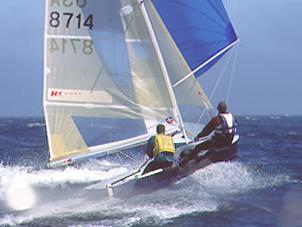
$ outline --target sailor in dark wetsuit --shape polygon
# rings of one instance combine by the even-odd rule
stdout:
[[[156,129],[157,133],[157,135],[156,136],[152,136],[148,141],[147,147],[146,149],[146,153],[149,157],[150,158],[154,158],[152,162],[149,163],[149,164],[144,171],[144,173],[145,173],[161,168],[166,168],[172,166],[174,159],[175,148],[172,136],[166,135],[165,134],[165,126],[161,124],[159,124]]]
[[[211,119],[210,121],[203,129],[195,138],[194,141],[199,141],[200,138],[207,136],[214,131],[214,135],[211,139],[200,144],[195,147],[196,148],[188,153],[182,154],[183,159],[180,164],[183,165],[189,160],[194,157],[202,150],[206,150],[215,147],[224,147],[232,144],[233,138],[237,131],[237,122],[235,118],[231,113],[227,112],[227,107],[225,102],[220,102],[217,107],[219,114]]]

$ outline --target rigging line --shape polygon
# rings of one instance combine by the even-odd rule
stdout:
[[[118,158],[119,158],[122,164],[124,161],[120,156],[120,153],[122,152],[117,152],[119,153],[116,153]]]
[[[120,153],[132,161],[138,164],[140,163],[140,162],[129,155],[122,151],[120,151]]]
[[[199,119],[198,117],[197,125],[195,127],[195,131],[197,131],[197,127],[198,127],[201,121],[201,120],[203,117],[206,111],[208,111],[210,118],[212,114],[211,113],[212,108],[208,109],[206,108],[205,107],[200,115]]]
[[[230,102],[229,101],[231,90],[233,83],[235,73],[235,69],[237,64],[239,48],[239,47],[240,46],[236,47],[232,66],[231,75],[231,76],[228,88],[226,99],[226,103]]]
[[[210,96],[210,99],[212,99],[214,94],[215,93],[217,89],[219,84],[220,84],[222,78],[225,73],[227,66],[229,65],[232,54],[229,54],[227,58],[226,63],[224,65],[222,70],[217,79],[213,89]]]
[[[224,48],[217,53],[206,61],[202,63],[199,66],[189,73],[172,85],[173,88],[177,86],[187,79],[192,76],[198,71],[210,63],[215,59],[226,52],[241,40],[238,39]]]
[[[209,98],[209,99],[213,99],[212,98],[221,80],[223,75],[225,72],[228,65],[229,65],[230,59],[232,55],[230,54],[229,53],[226,63],[224,65],[222,70],[218,76],[216,82]],[[197,122],[199,124],[204,115],[206,111],[206,108],[204,108]]]
[[[133,22],[134,24],[134,20],[135,21],[133,17],[129,19],[131,20],[127,21],[126,19],[124,19],[125,23],[125,31],[124,29],[125,36],[126,34],[130,28],[130,27],[132,24]],[[125,16],[124,16],[122,17],[127,17]]]
[[[90,90],[91,94],[92,92],[95,88],[96,85],[104,70],[104,66],[102,63],[102,66],[98,74],[97,75],[95,80]]]
[[[204,94],[200,91],[198,93],[199,97],[200,95],[201,101],[201,102],[205,108],[204,108],[199,117],[194,131],[195,131],[199,130],[196,128],[200,125],[198,125],[201,121],[201,120],[203,117],[206,111],[207,111],[210,118],[210,119],[212,118],[214,114],[212,104],[211,105],[210,101],[208,97],[205,98],[207,98],[209,103],[205,102],[204,103],[204,98],[203,96],[205,95],[206,96],[205,92]]]

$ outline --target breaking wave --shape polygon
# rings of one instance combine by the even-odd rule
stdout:
[[[225,198],[255,190],[278,186],[293,181],[287,175],[270,175],[264,172],[237,162],[219,163],[211,165],[201,170],[169,187],[157,191],[151,194],[141,195],[131,198],[126,201],[97,196],[93,199],[82,198],[84,187],[98,181],[106,181],[127,173],[130,169],[105,161],[88,164],[79,168],[69,168],[58,170],[45,170],[35,171],[29,168],[21,167],[12,167],[0,165],[0,204],[0,225],[14,225],[30,223],[39,224],[39,220],[43,219],[43,223],[53,222],[71,225],[93,219],[100,225],[121,225],[126,226],[135,224],[152,225],[167,223],[174,218],[197,213],[217,211],[224,206]],[[6,204],[7,191],[12,181],[18,177],[23,179],[33,190],[37,197],[37,201],[31,209],[19,212],[13,212]]]

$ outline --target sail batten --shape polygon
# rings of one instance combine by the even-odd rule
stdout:
[[[129,109],[129,107],[120,105],[104,105],[92,103],[81,103],[63,102],[45,102],[45,105],[48,106],[59,106],[72,107],[76,107],[91,108],[102,108],[119,109]],[[142,106],[138,106],[137,109],[137,110],[142,109],[148,110],[150,109],[146,106],[147,107]],[[154,108],[155,111],[164,111],[167,109],[165,108]]]
[[[89,36],[81,35],[61,35],[55,34],[51,35],[49,34],[45,34],[45,37],[51,39],[49,38],[54,38],[69,39],[78,39],[89,40],[93,39]]]

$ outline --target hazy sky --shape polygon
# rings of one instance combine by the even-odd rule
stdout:
[[[225,0],[233,24],[241,40],[239,50],[234,82],[230,102],[230,109],[237,114],[302,114],[302,77],[302,0]],[[1,71],[0,84],[0,116],[42,116],[43,56],[44,8],[44,0],[10,0],[1,2],[0,11],[1,30],[0,35],[0,67]]]

